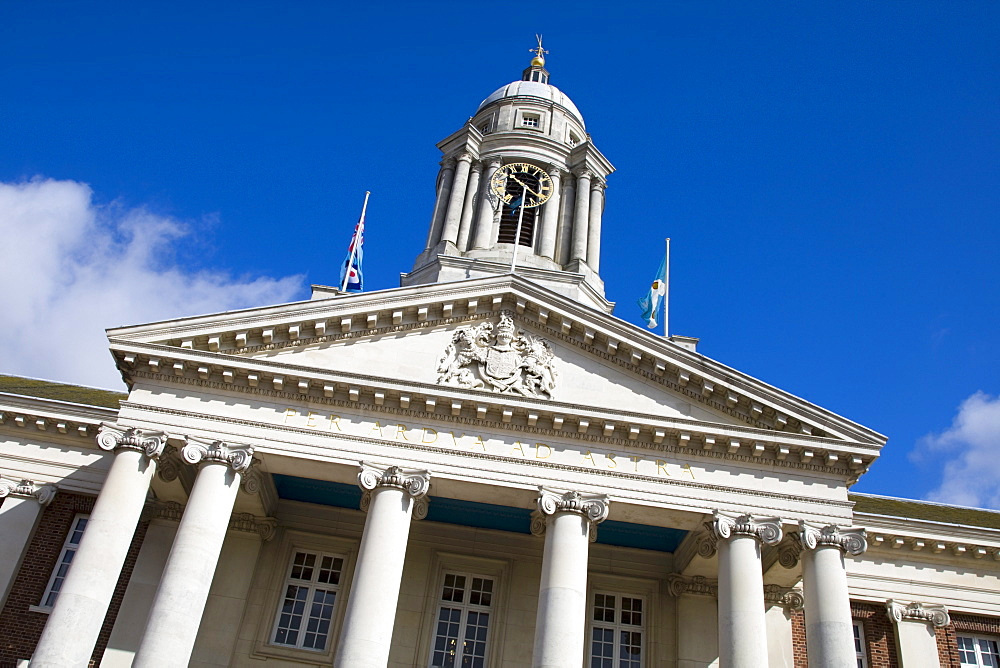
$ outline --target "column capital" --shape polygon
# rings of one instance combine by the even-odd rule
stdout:
[[[598,191],[603,192],[606,188],[606,184],[602,179],[596,178],[591,181],[591,192]]]
[[[484,167],[483,162],[479,160],[474,160],[471,165],[471,170],[470,168],[471,173],[481,173]]]
[[[462,152],[457,158],[458,163],[459,162],[472,163],[473,159],[473,155],[467,152]]]
[[[5,480],[0,480],[0,499],[10,496],[35,499],[40,505],[45,506],[49,504],[57,494],[57,486],[50,484],[39,484],[31,480],[23,479],[18,482],[14,482]]]
[[[893,599],[886,601],[887,613],[892,620],[897,624],[903,621],[918,621],[928,623],[937,629],[950,625],[950,617],[947,607],[942,605],[915,602],[905,605]]]
[[[444,157],[440,162],[441,167],[446,170],[449,169],[454,169],[457,160],[453,157]]]
[[[608,516],[610,508],[610,498],[605,494],[583,493],[573,490],[561,490],[540,486],[537,501],[538,510],[544,515],[553,515],[559,512],[571,512],[580,514],[596,524],[603,522]]]
[[[228,529],[258,534],[264,542],[270,541],[274,537],[278,523],[278,519],[271,517],[260,517],[256,516],[251,513],[233,513],[230,518]]]
[[[804,549],[813,550],[825,546],[834,546],[857,557],[867,550],[867,542],[864,528],[843,528],[833,525],[821,526],[808,523],[804,521],[799,521],[799,537]]]
[[[759,518],[749,515],[730,515],[717,511],[713,515],[712,529],[715,535],[722,539],[729,539],[733,536],[747,536],[752,537],[768,545],[775,545],[780,542],[782,537],[781,520],[777,518]]]
[[[142,452],[151,459],[156,459],[162,454],[167,441],[167,435],[161,431],[151,430],[132,427],[122,427],[114,423],[102,422],[97,435],[97,443],[100,448],[107,451],[114,451],[120,449],[130,449]]]
[[[799,610],[804,608],[804,597],[802,591],[798,589],[785,587],[773,584],[764,585],[764,596],[765,602],[774,605],[780,605],[789,610]]]
[[[555,163],[550,163],[547,167],[546,171],[552,179],[554,181],[561,179],[562,175],[564,174],[565,170],[562,166]]]
[[[487,168],[494,171],[502,166],[503,162],[501,157],[497,156],[494,156],[485,161]]]
[[[682,575],[674,573],[667,576],[668,588],[671,595],[677,597],[686,594],[702,595],[707,596],[718,597],[718,584],[717,580],[711,580],[703,576],[698,576],[686,577]]]
[[[585,179],[589,180],[593,177],[593,173],[588,169],[584,168],[582,169],[578,169],[573,172],[575,176],[579,179]]]
[[[197,464],[203,461],[217,462],[227,464],[236,472],[242,473],[248,469],[253,462],[254,447],[248,445],[236,444],[229,444],[219,441],[187,436],[181,451],[182,458],[189,464]]]
[[[420,498],[427,494],[429,487],[431,474],[426,470],[418,469],[407,469],[397,466],[392,466],[381,468],[362,461],[360,465],[358,476],[358,484],[364,491],[372,491],[379,487],[391,487],[401,489],[414,498]]]

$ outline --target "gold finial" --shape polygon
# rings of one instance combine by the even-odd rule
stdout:
[[[534,67],[544,67],[545,63],[544,55],[550,52],[543,49],[542,42],[542,35],[536,33],[536,39],[538,44],[537,48],[528,50],[536,54],[530,63]]]

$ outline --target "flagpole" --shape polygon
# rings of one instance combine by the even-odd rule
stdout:
[[[370,191],[366,191],[365,197],[361,214],[357,228],[351,244],[351,252],[349,257],[341,290],[341,292],[346,292],[354,259],[356,255],[358,238],[363,232],[364,222]]]
[[[516,266],[517,254],[522,227],[527,188],[525,185],[520,202],[520,211],[517,224],[514,242],[510,273],[514,274]]]
[[[664,325],[664,337],[669,339],[668,329],[670,280],[669,276],[670,272],[670,238],[666,238],[665,268],[664,275],[665,280],[664,293],[664,315],[663,319]]]

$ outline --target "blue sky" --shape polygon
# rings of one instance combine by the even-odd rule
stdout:
[[[365,190],[371,190],[365,271],[369,289],[394,288],[424,244],[439,156],[433,144],[459,128],[491,91],[520,76],[537,32],[544,33],[552,81],[580,107],[596,145],[618,168],[608,181],[601,271],[618,317],[640,323],[636,304],[660,261],[663,237],[673,238],[671,330],[702,338],[700,352],[890,436],[882,457],[856,490],[1000,507],[1000,271],[1000,58],[997,53],[1000,6],[993,2],[872,2],[457,3],[64,3],[6,2],[0,29],[0,274],[11,324],[0,337],[0,371],[108,386],[116,381],[101,340],[103,327],[307,297],[309,283],[333,283]],[[87,338],[92,354],[56,352],[70,336]]]

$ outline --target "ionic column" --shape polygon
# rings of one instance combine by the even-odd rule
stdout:
[[[587,571],[589,542],[596,537],[596,525],[607,518],[610,502],[606,494],[584,494],[574,491],[559,491],[542,487],[537,501],[538,512],[533,518],[531,530],[534,535],[545,535],[541,578],[537,610],[532,668],[578,668],[582,665],[587,617]]]
[[[451,188],[450,197],[441,235],[441,241],[446,241],[455,244],[458,238],[459,229],[470,171],[470,167],[473,157],[467,153],[462,153],[458,159],[453,183]]]
[[[715,512],[713,530],[718,539],[719,637],[720,668],[759,668],[768,664],[763,582],[761,559],[761,544],[775,545],[782,539],[781,521],[777,518],[756,518],[748,515],[730,516]]]
[[[362,509],[368,511],[334,664],[338,668],[376,667],[387,665],[411,519],[425,517],[427,512],[426,494],[430,483],[430,474],[424,470],[403,469],[394,465],[382,470],[362,462],[357,482],[366,493],[362,500]]]
[[[92,653],[138,522],[156,463],[166,444],[166,436],[161,432],[130,428],[126,429],[104,422],[96,439],[100,448],[114,452],[114,459],[90,517],[69,571],[37,645],[30,664],[31,668],[76,668],[87,665]]]
[[[426,249],[430,249],[437,244],[440,238],[441,231],[452,189],[455,167],[455,158],[447,158],[441,162],[441,169],[439,173],[437,194],[427,242]]]
[[[471,168],[465,193],[458,235],[457,244],[459,250],[463,251],[467,250],[476,202],[481,198],[477,197],[481,178],[482,164],[480,161],[475,161],[471,166]]]
[[[853,624],[850,609],[844,554],[861,555],[867,547],[864,529],[830,526],[821,527],[803,522],[799,523],[799,537],[803,547],[802,558],[804,603],[809,665],[813,668],[837,668],[854,664],[856,659],[853,641]]]
[[[240,484],[242,474],[252,463],[253,448],[245,445],[235,445],[189,437],[180,454],[188,464],[201,464],[173,542],[133,665],[134,668],[182,668],[188,665],[200,624],[205,605]]]
[[[950,619],[947,608],[942,605],[933,605],[916,602],[906,605],[891,599],[887,601],[887,612],[895,626],[896,646],[900,665],[906,668],[940,668],[935,629],[948,626]]]
[[[0,480],[0,499],[4,499],[0,511],[0,610],[3,608],[11,586],[19,570],[29,543],[34,533],[43,508],[50,503],[57,493],[57,488],[53,485],[40,485],[30,480],[22,480],[16,483],[12,481]]]
[[[589,221],[590,200],[589,196],[592,173],[587,170],[582,170],[577,173],[575,212],[573,223],[572,243],[570,260],[581,260],[586,261],[587,257],[588,229]]]
[[[591,183],[587,251],[587,265],[595,272],[599,272],[600,254],[600,240],[604,202],[604,194],[605,184],[596,179]]]
[[[492,158],[488,163],[485,170],[486,178],[482,180],[482,188],[472,245],[473,249],[489,249],[495,240],[492,236],[495,214],[495,210],[489,196],[491,185],[490,180],[492,176],[502,163],[501,158]]]
[[[555,247],[558,224],[560,204],[560,184],[562,172],[558,166],[550,164],[549,173],[552,183],[552,192],[550,197],[543,206],[539,251],[539,255],[551,259],[555,259]]]

